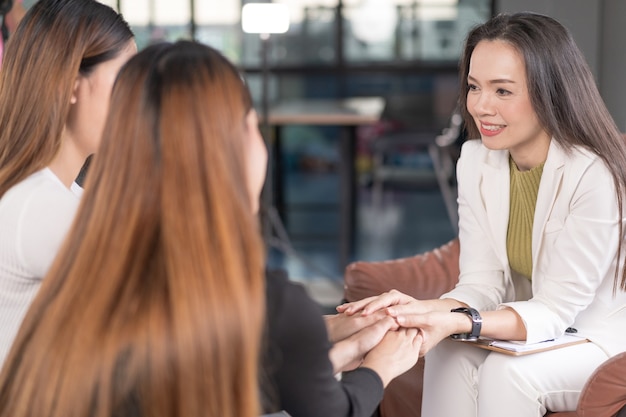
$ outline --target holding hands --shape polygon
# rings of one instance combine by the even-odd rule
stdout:
[[[362,364],[365,355],[378,345],[389,331],[398,330],[398,326],[393,318],[388,316],[383,316],[376,319],[376,321],[363,327],[362,325],[369,322],[354,317],[353,323],[349,323],[353,317],[342,315],[337,315],[337,317],[333,316],[333,320],[341,320],[344,327],[340,338],[337,334],[333,334],[329,331],[331,342],[334,344],[329,353],[329,355],[335,374],[341,372],[353,370]],[[347,324],[355,324],[350,330],[355,330],[349,333]]]
[[[395,377],[407,371],[417,363],[423,339],[418,328],[400,328],[395,318],[391,316],[383,309],[378,309],[367,314],[356,310],[350,314],[342,313],[324,316],[330,340],[334,343],[329,355],[335,372],[349,371],[360,366],[372,369],[379,375],[385,386]]]
[[[385,311],[381,310],[371,313],[373,314],[362,314],[358,312],[351,314],[343,314],[325,315],[324,318],[330,341],[333,343],[343,340],[376,323],[385,318],[389,318]],[[338,306],[338,310],[343,306]]]
[[[396,325],[402,328],[411,328],[418,329],[422,339],[420,350],[420,356],[424,355],[439,342],[451,334],[466,331],[467,327],[471,327],[471,322],[466,316],[450,312],[451,309],[462,306],[458,301],[450,299],[418,300],[396,290],[392,290],[378,296],[370,297],[354,302],[344,304],[337,307],[337,311],[350,317],[358,316],[363,320],[368,317],[380,317],[381,311],[385,315],[394,319]]]
[[[420,331],[414,328],[408,329],[402,328],[395,331],[391,331],[387,332],[380,343],[365,356],[362,366],[372,369],[380,376],[385,387],[396,377],[404,373],[413,367],[417,362],[423,339]]]

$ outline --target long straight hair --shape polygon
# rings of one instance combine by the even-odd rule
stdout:
[[[479,42],[497,40],[506,42],[517,50],[525,61],[527,82],[531,103],[541,125],[566,152],[572,151],[573,145],[582,146],[597,155],[604,161],[614,180],[620,217],[624,216],[624,194],[626,190],[626,143],[604,103],[585,59],[568,30],[555,19],[535,13],[524,12],[513,14],[500,14],[472,30],[467,37],[460,63],[460,79],[461,91],[459,99],[469,138],[479,138],[480,134],[467,108],[468,84],[467,80],[472,53]],[[626,262],[622,270],[616,270],[614,288],[626,291]],[[619,227],[618,266],[623,255],[624,226],[621,217]]]
[[[217,51],[201,44],[181,41],[175,44],[160,44],[146,48],[124,65],[114,86],[110,110],[99,151],[94,157],[85,185],[86,189],[73,226],[25,319],[0,376],[0,417],[123,417],[127,416],[176,417],[251,417],[260,414],[257,373],[260,340],[264,319],[264,251],[246,182],[245,147],[245,119],[252,106],[249,93],[235,67]]]
[[[28,11],[7,43],[0,74],[0,198],[11,187],[33,173],[49,165],[60,149],[62,132],[70,110],[70,99],[78,74],[88,75],[98,64],[116,58],[133,37],[132,31],[122,17],[110,7],[93,0],[39,0]]]

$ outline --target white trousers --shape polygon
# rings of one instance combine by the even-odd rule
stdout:
[[[593,343],[586,343],[539,353],[522,356],[513,356],[490,351],[448,339],[444,339],[426,355],[422,410],[422,417],[542,417],[548,411],[575,411],[582,388],[593,371],[608,358],[605,352]]]

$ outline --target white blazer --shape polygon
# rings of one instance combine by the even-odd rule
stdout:
[[[527,344],[561,336],[567,327],[575,327],[580,335],[586,336],[610,355],[626,350],[626,291],[613,291],[617,257],[619,219],[614,182],[603,161],[593,153],[576,146],[568,154],[552,139],[539,186],[532,235],[532,283],[510,270],[506,247],[509,212],[510,180],[508,151],[489,150],[477,139],[464,143],[457,167],[458,184],[460,255],[460,276],[458,286],[441,297],[456,299],[480,310],[493,310],[507,306],[514,309],[524,321],[527,331]]]

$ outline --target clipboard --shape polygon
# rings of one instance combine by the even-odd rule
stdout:
[[[555,339],[529,344],[520,342],[481,338],[475,341],[457,340],[460,342],[472,345],[476,347],[501,353],[514,356],[522,356],[566,347],[589,342],[586,338],[567,333],[560,337]]]

